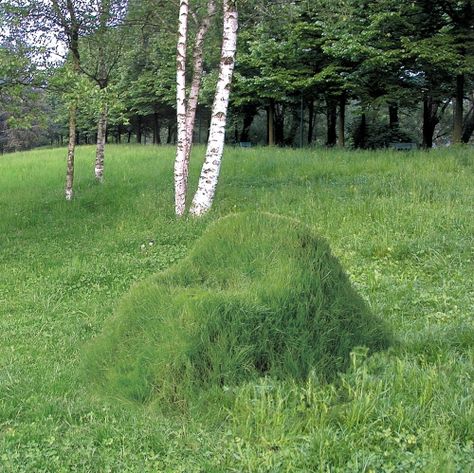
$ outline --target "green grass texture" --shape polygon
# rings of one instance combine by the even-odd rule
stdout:
[[[294,219],[261,212],[230,214],[216,221],[181,262],[147,281],[134,287],[120,304],[118,313],[106,326],[102,335],[88,351],[87,379],[93,372],[97,383],[113,389],[115,395],[144,402],[155,396],[161,399],[180,403],[191,400],[196,389],[207,386],[236,386],[245,381],[267,375],[274,379],[307,379],[312,370],[322,379],[334,379],[337,373],[348,366],[351,351],[358,345],[377,350],[388,346],[389,336],[381,321],[375,318],[355,290],[325,241],[316,237],[310,229]]]
[[[470,472],[474,470],[474,205],[474,151],[468,147],[404,153],[256,148],[226,148],[214,209],[204,219],[175,219],[173,212],[173,162],[175,151],[172,147],[107,146],[104,185],[94,183],[94,147],[80,146],[77,151],[74,202],[63,201],[66,149],[46,149],[0,156],[0,472],[212,472],[348,472]],[[316,370],[306,369],[312,362],[307,355],[294,366],[273,362],[292,350],[296,339],[283,338],[283,350],[264,343],[248,350],[246,330],[235,331],[228,319],[238,308],[244,316],[264,319],[292,302],[289,292],[308,279],[300,271],[311,272],[312,245],[296,246],[302,233],[315,242],[326,241],[347,277],[367,315],[394,336],[384,351],[367,341],[349,340],[337,371],[325,363]],[[177,300],[181,327],[167,322],[157,334],[135,332],[130,340],[150,340],[156,335],[166,342],[170,363],[163,359],[165,385],[154,377],[142,388],[124,385],[133,367],[148,366],[147,349],[154,357],[159,345],[127,348],[125,339],[104,352],[102,368],[92,352],[122,331],[120,313],[146,314],[151,305],[165,311],[168,302]],[[245,348],[223,364],[206,363],[199,390],[174,389],[180,378],[170,381],[168,367],[180,360],[176,373],[197,373],[189,343],[196,341],[194,319],[208,314],[206,306],[215,310],[203,335],[218,338],[223,321]],[[233,218],[278,214],[282,227],[293,218],[302,223],[283,232],[262,232],[274,219],[248,222],[257,232],[259,255],[270,255],[265,264],[253,259],[248,237],[238,246],[238,234],[228,236]],[[195,189],[205,149],[194,147],[190,179],[190,197]],[[135,303],[133,298],[149,287],[169,291],[178,290],[168,298],[150,294]],[[220,358],[231,340],[223,338],[207,356]],[[201,247],[219,228],[226,238]],[[115,359],[126,375],[122,380],[108,360]],[[232,251],[222,250],[227,241],[234,242]],[[193,262],[201,250],[208,259]],[[307,258],[308,265],[295,264],[299,258]],[[106,368],[102,381],[95,371]],[[290,265],[292,280],[284,282]],[[228,260],[239,253],[243,261]],[[243,355],[248,362],[234,364]],[[337,337],[349,336],[340,329]],[[121,357],[129,352],[129,363]]]

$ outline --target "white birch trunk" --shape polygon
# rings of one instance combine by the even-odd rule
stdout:
[[[186,149],[185,158],[183,164],[183,171],[185,183],[185,191],[186,193],[189,171],[189,164],[192,146],[193,133],[201,83],[203,71],[203,51],[204,41],[210,26],[212,17],[216,14],[216,0],[209,0],[207,6],[207,13],[202,22],[197,33],[193,50],[193,74],[189,96],[187,103],[186,124]]]
[[[74,104],[69,107],[69,139],[68,143],[67,166],[66,179],[65,194],[65,198],[69,201],[73,199],[74,164],[75,151],[76,139],[76,105]]]
[[[188,0],[180,0],[178,37],[177,50],[177,74],[176,78],[177,84],[177,149],[174,167],[175,197],[175,211],[177,215],[183,215],[185,208],[186,186],[186,178],[184,174],[184,164],[186,157],[187,144],[186,123],[186,64],[187,42],[187,35],[189,8],[189,4]]]
[[[95,170],[95,177],[98,182],[103,182],[104,165],[105,145],[106,140],[107,120],[107,113],[108,115],[107,105],[104,105],[101,110],[98,122],[97,135],[96,153]]]
[[[211,207],[214,197],[219,175],[224,145],[227,113],[234,66],[237,42],[238,18],[235,0],[224,0],[224,18],[223,39],[217,86],[213,105],[209,139],[204,163],[199,180],[198,189],[193,200],[190,211],[193,216],[199,216],[207,212]]]

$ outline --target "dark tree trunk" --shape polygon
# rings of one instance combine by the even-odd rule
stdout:
[[[292,111],[292,120],[290,129],[289,129],[287,138],[284,140],[284,144],[287,145],[295,145],[297,141],[296,139],[297,137],[297,133],[300,126],[301,118],[300,107],[295,107]]]
[[[463,128],[462,141],[463,143],[467,143],[469,142],[471,137],[474,132],[474,104],[470,109],[469,111],[464,118],[464,124]]]
[[[270,147],[275,145],[275,104],[272,100],[267,108],[267,143]]]
[[[314,100],[310,99],[308,103],[308,138],[307,136],[308,145],[312,144],[314,138],[315,126],[315,109]]]
[[[130,144],[131,142],[132,131],[130,130],[128,130],[127,137],[127,143]]]
[[[433,100],[432,96],[425,96],[423,103],[423,138],[422,147],[426,149],[432,148],[433,144],[433,137],[435,129],[439,121],[438,113],[439,103]]]
[[[337,141],[337,134],[336,130],[337,122],[337,101],[331,98],[326,98],[327,114],[327,135],[326,146],[331,147],[335,146]]]
[[[137,143],[141,144],[142,142],[142,120],[141,116],[137,116],[137,120],[136,137]]]
[[[285,114],[285,107],[277,104],[275,107],[275,143],[280,146],[285,144],[284,136]]]
[[[256,105],[252,104],[247,104],[249,105],[244,106],[243,112],[244,112],[242,129],[240,133],[239,141],[244,142],[250,142],[250,129],[258,110]]]
[[[456,93],[454,107],[453,134],[453,143],[457,144],[461,143],[462,139],[463,129],[463,110],[464,88],[464,74],[459,74],[456,78]]]
[[[339,147],[345,147],[345,124],[346,106],[347,98],[344,92],[339,99],[339,111],[338,130],[338,134],[337,143]]]
[[[399,125],[398,104],[394,103],[390,103],[388,108],[389,112],[389,125],[391,129],[396,129],[400,126]]]
[[[355,132],[354,137],[354,147],[361,149],[366,149],[367,147],[368,130],[367,125],[366,114],[362,112],[360,123]]]
[[[161,125],[159,120],[159,116],[157,112],[155,112],[153,118],[153,144],[161,144],[161,139],[160,135],[161,131]]]
[[[175,121],[169,119],[168,124],[167,143],[167,144],[171,144],[174,142],[174,138],[176,134],[176,125]]]
[[[119,144],[121,143],[121,139],[122,129],[121,125],[117,125],[116,136],[116,143]]]

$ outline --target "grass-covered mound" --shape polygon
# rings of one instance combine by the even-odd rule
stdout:
[[[170,269],[134,287],[121,303],[117,313],[106,326],[104,332],[88,349],[86,366],[89,374],[109,392],[131,399],[146,401],[155,396],[180,400],[189,389],[215,385],[234,385],[246,380],[266,375],[282,378],[305,378],[313,369],[319,378],[329,379],[346,367],[350,351],[356,346],[363,345],[375,350],[388,346],[388,335],[383,323],[371,314],[369,308],[353,288],[337,259],[331,254],[328,244],[314,234],[310,228],[293,219],[266,213],[253,212],[227,216],[214,223],[194,247],[189,256]]]

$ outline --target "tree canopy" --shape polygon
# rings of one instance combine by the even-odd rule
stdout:
[[[259,0],[254,2],[244,1],[239,5],[240,29],[227,140],[286,146],[311,145],[381,147],[397,141],[417,143],[425,147],[471,141],[474,127],[474,0],[417,0],[406,2],[391,0],[319,0],[315,1]],[[95,142],[97,124],[105,99],[108,107],[108,140],[146,143],[174,143],[176,139],[175,80],[176,68],[175,59],[178,6],[176,2],[108,0],[93,2],[89,0],[58,0],[52,1],[8,0],[1,3],[0,68],[0,130],[2,150],[14,150],[47,143],[61,144],[67,136],[67,109],[72,95],[77,99],[77,138],[79,143]],[[218,12],[205,39],[203,73],[194,131],[194,141],[206,141],[219,56],[220,16]],[[192,47],[207,1],[191,1],[190,39],[188,48]],[[79,74],[67,74],[64,69],[75,63]],[[192,55],[190,50],[188,72],[192,75]]]

